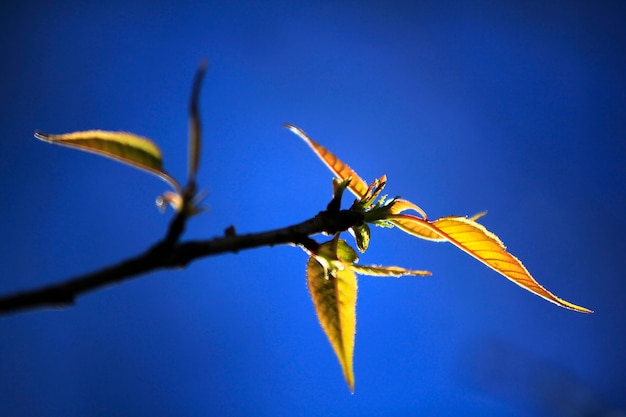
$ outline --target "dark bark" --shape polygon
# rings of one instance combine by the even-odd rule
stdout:
[[[314,217],[299,224],[264,232],[238,235],[232,226],[227,229],[224,235],[209,240],[178,242],[185,228],[186,217],[180,214],[174,217],[163,240],[157,243],[141,254],[97,271],[69,279],[60,283],[0,297],[0,315],[5,315],[25,310],[32,310],[42,308],[60,308],[72,305],[78,296],[100,288],[120,283],[158,269],[181,268],[200,258],[231,252],[236,253],[241,250],[285,244],[300,246],[309,252],[315,252],[319,244],[309,236],[322,233],[329,235],[344,231],[363,222],[363,213],[347,210],[323,211]]]

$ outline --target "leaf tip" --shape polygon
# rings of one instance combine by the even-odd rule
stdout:
[[[282,126],[288,129],[299,136],[302,131],[302,130],[294,125],[290,123],[284,123]]]
[[[487,210],[485,210],[476,214],[471,217],[469,217],[469,220],[474,221],[476,221],[481,218],[487,215]]]
[[[208,66],[209,64],[207,59],[206,58],[202,58],[199,63],[198,71],[206,72],[208,70]]]
[[[43,141],[50,142],[50,135],[48,135],[38,130],[37,129],[34,133],[34,137],[38,139]]]
[[[561,299],[558,299],[558,304],[561,306],[574,311],[587,314],[591,314],[595,312],[594,311],[590,309],[571,303]]]

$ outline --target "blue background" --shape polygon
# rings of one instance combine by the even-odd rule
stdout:
[[[561,297],[597,311],[591,316],[564,310],[521,289],[452,246],[417,240],[396,230],[375,229],[363,263],[392,264],[433,271],[433,278],[360,279],[355,360],[356,394],[350,395],[331,349],[317,322],[305,283],[305,253],[293,247],[266,248],[197,261],[184,270],[156,272],[124,284],[84,296],[69,310],[31,312],[0,318],[0,414],[4,416],[108,416],[112,415],[189,416],[342,416],[473,415],[488,416],[598,416],[626,408],[626,321],[624,260],[626,227],[626,14],[622,2],[386,2],[170,2],[28,2],[1,7],[0,51],[2,234],[0,242],[1,293],[40,286],[103,267],[144,250],[163,235],[172,213],[159,214],[153,199],[167,188],[156,178],[106,159],[35,141],[33,130],[56,133],[90,129],[126,130],[152,138],[164,151],[166,168],[182,181],[186,172],[187,105],[192,77],[201,58],[211,60],[200,103],[205,135],[199,179],[211,210],[191,220],[186,238],[211,238],[232,224],[242,233],[281,227],[307,219],[325,207],[331,195],[331,174],[282,123],[292,122],[331,149],[367,180],[388,174],[388,192],[415,201],[432,217],[490,211],[482,223],[499,235],[541,283]]]

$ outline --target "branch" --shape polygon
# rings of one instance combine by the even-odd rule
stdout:
[[[177,242],[184,230],[186,217],[182,212],[177,214],[171,222],[164,239],[160,241],[141,254],[95,272],[75,277],[63,282],[36,289],[8,295],[0,298],[0,315],[15,313],[19,311],[50,307],[62,308],[73,305],[77,297],[100,288],[120,283],[143,274],[160,269],[177,268],[184,267],[196,259],[230,252],[235,253],[241,250],[285,244],[298,245],[310,252],[315,252],[320,245],[309,236],[321,233],[332,235],[363,223],[363,214],[348,210],[333,211],[322,211],[314,217],[298,224],[265,232],[237,235],[233,226],[224,231],[226,235],[209,240]]]

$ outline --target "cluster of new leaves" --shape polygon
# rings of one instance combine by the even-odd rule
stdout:
[[[327,213],[339,212],[342,195],[347,187],[357,198],[349,210],[358,213],[364,221],[349,228],[361,253],[367,250],[370,240],[370,225],[398,228],[419,238],[439,242],[448,241],[520,286],[560,306],[582,312],[591,311],[559,298],[536,282],[519,260],[508,252],[499,238],[477,222],[484,212],[471,217],[454,216],[444,217],[431,221],[420,207],[402,198],[388,199],[380,194],[388,181],[384,175],[369,185],[355,172],[325,148],[307,136],[301,129],[289,124],[286,127],[303,139],[335,175],[333,198],[326,209]],[[307,263],[307,277],[308,285],[319,320],[338,358],[350,390],[354,391],[353,355],[356,324],[357,274],[376,276],[398,277],[407,275],[420,276],[431,275],[428,271],[407,269],[396,266],[368,266],[357,264],[357,253],[337,232],[330,241],[306,248],[310,256]],[[201,82],[207,65],[202,64],[194,80],[190,104],[189,177],[185,188],[164,170],[161,152],[151,140],[130,133],[95,130],[56,135],[35,132],[38,139],[106,156],[156,175],[171,185],[174,191],[167,191],[156,200],[160,208],[170,204],[183,220],[201,211],[195,178],[199,163],[201,129],[198,112],[198,101]],[[406,214],[409,210],[416,214]]]
[[[518,285],[555,304],[576,311],[590,313],[589,309],[570,303],[556,296],[538,283],[519,260],[507,251],[500,239],[476,221],[486,213],[480,213],[472,217],[458,216],[449,216],[430,221],[422,209],[409,201],[398,198],[386,200],[386,195],[378,199],[386,183],[385,175],[368,185],[359,175],[328,150],[308,136],[296,126],[287,124],[287,128],[304,140],[339,180],[335,180],[335,201],[339,201],[342,191],[347,187],[357,198],[350,209],[364,213],[364,223],[350,229],[359,251],[364,252],[368,247],[370,236],[369,224],[387,227],[396,227],[412,235],[426,240],[451,243]],[[354,378],[352,366],[356,315],[357,282],[354,273],[383,276],[418,275],[430,275],[428,271],[414,271],[396,267],[365,267],[356,265],[357,258],[356,253],[347,243],[336,235],[331,241],[323,244],[318,252],[311,255],[307,265],[307,272],[309,287],[319,320],[339,360],[349,387],[353,390]],[[402,213],[413,210],[417,215]]]

